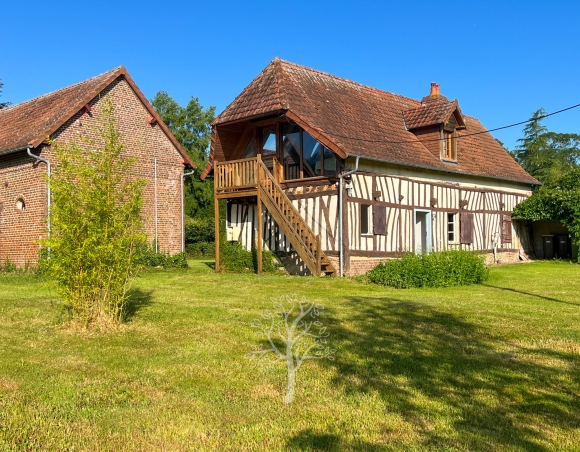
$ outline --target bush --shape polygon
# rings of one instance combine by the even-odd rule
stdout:
[[[192,243],[186,244],[186,253],[188,257],[195,258],[215,258],[215,242],[198,242],[196,243]]]
[[[0,266],[0,270],[5,273],[12,273],[17,271],[17,267],[7,256],[4,263],[4,267]]]
[[[233,242],[222,242],[220,245],[220,270],[227,272],[240,272],[257,271],[257,250],[247,251],[240,242],[235,241]],[[277,260],[271,252],[264,250],[262,254],[262,268],[263,272],[275,272],[277,269]]]
[[[171,256],[167,253],[156,252],[154,246],[143,245],[139,250],[135,256],[135,264],[142,267],[152,267],[175,268],[187,268],[186,254],[182,252]]]
[[[93,325],[106,326],[123,321],[131,280],[135,272],[134,255],[144,241],[142,213],[142,190],[146,182],[132,176],[137,163],[136,159],[126,157],[114,113],[114,103],[110,97],[106,97],[103,102],[101,118],[97,127],[91,133],[93,138],[81,138],[69,145],[54,143],[52,149],[60,163],[49,180],[52,191],[51,236],[41,244],[50,249],[50,257],[43,265],[43,269],[59,283],[59,295],[70,308],[74,319],[86,327]]]
[[[448,287],[483,283],[489,276],[489,271],[484,262],[485,256],[468,251],[454,250],[417,255],[410,253],[404,254],[402,258],[379,264],[367,273],[369,281],[376,284],[398,288],[425,287]]]
[[[185,223],[185,240],[186,244],[215,242],[215,226],[213,218],[203,218],[201,217],[193,218],[187,217]]]

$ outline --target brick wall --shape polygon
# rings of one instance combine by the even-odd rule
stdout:
[[[143,193],[144,201],[143,216],[149,243],[155,239],[155,161],[157,161],[157,230],[160,251],[174,254],[181,251],[182,240],[181,185],[183,169],[181,155],[158,125],[148,125],[145,120],[149,114],[124,78],[114,82],[90,103],[92,113],[77,113],[51,136],[58,143],[66,144],[83,137],[100,139],[96,132],[105,96],[110,95],[113,101],[117,122],[125,148],[125,155],[138,158],[134,173],[127,176],[144,178],[147,182]],[[46,235],[45,218],[47,213],[46,165],[32,159],[23,152],[0,158],[0,256],[0,262],[4,263],[6,257],[20,266],[37,262],[39,246],[37,241]],[[59,166],[50,146],[41,146],[40,156],[51,161],[53,168]],[[24,212],[15,208],[18,197],[24,198],[26,207]],[[33,153],[38,154],[37,148]]]

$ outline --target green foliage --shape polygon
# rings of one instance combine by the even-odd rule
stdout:
[[[167,253],[156,252],[154,246],[148,246],[147,244],[143,244],[135,255],[134,261],[136,265],[146,267],[180,268],[187,268],[188,266],[185,253],[178,253],[172,256]]]
[[[580,165],[580,135],[572,133],[560,133],[550,132],[541,122],[547,112],[542,108],[533,113],[531,120],[523,129],[524,137],[518,140],[519,145],[514,151],[513,155],[523,168],[530,174],[545,184],[551,186],[557,185],[562,176]]]
[[[186,244],[186,253],[187,257],[194,258],[215,258],[215,242],[199,242]]]
[[[211,137],[211,123],[214,119],[215,115],[215,107],[212,106],[204,110],[203,106],[199,102],[198,98],[192,97],[185,108],[181,107],[166,91],[159,91],[151,102],[153,106],[179,142],[198,165],[202,165],[206,162],[208,149]]]
[[[189,218],[187,216],[185,224],[185,237],[186,243],[213,242],[215,238],[215,223],[213,217]]]
[[[115,122],[114,107],[111,98],[104,98],[102,116],[96,131],[100,139],[84,138],[70,145],[52,144],[52,149],[60,162],[49,181],[52,189],[52,234],[44,243],[50,250],[50,257],[42,268],[58,281],[60,295],[71,310],[73,317],[85,327],[96,325],[104,326],[120,322],[123,318],[130,282],[135,270],[135,255],[146,239],[142,231],[143,222],[141,217],[143,180],[131,176],[136,160],[124,156],[124,146]]]
[[[4,262],[4,264],[0,269],[2,272],[7,273],[12,273],[17,271],[17,267],[15,263],[13,263],[7,256]]]
[[[245,249],[241,243],[236,241],[232,242],[223,241],[220,245],[220,271],[228,272],[248,272],[257,271],[257,265],[258,261],[256,248],[251,251]],[[271,252],[264,250],[262,254],[262,270],[265,272],[273,272],[277,271],[277,261]]]
[[[11,103],[9,102],[0,102],[0,109],[6,108],[7,107],[11,105]],[[1,96],[3,84],[2,80],[0,78],[0,98]]]
[[[482,283],[488,278],[489,272],[484,263],[484,256],[467,251],[459,250],[449,250],[451,251],[434,252],[427,254],[419,254],[407,253],[403,255],[401,259],[396,259],[381,263],[367,273],[368,280],[376,284],[398,288],[425,287],[446,287],[459,286]]]
[[[204,217],[213,218],[214,198],[212,180],[200,181],[200,174],[207,162],[209,145],[211,140],[211,124],[215,116],[215,107],[212,106],[204,110],[197,98],[193,96],[185,108],[181,106],[165,91],[159,91],[151,102],[154,107],[179,142],[196,164],[197,168],[194,174],[185,179],[184,194],[185,199],[184,206],[186,215],[190,217]]]

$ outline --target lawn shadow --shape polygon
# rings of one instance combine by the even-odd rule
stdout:
[[[141,309],[152,304],[153,300],[152,293],[153,295],[153,290],[145,291],[138,288],[132,287],[128,293],[128,299],[125,305],[123,317],[123,322],[128,322],[132,320],[138,313]]]
[[[201,262],[213,270],[215,270],[215,261],[203,261],[205,262]]]
[[[348,301],[356,314],[346,319],[326,318],[325,322],[332,334],[333,345],[337,348],[336,360],[328,363],[339,373],[333,382],[346,393],[363,392],[378,392],[385,404],[385,410],[399,414],[420,437],[420,448],[429,449],[492,450],[504,449],[547,450],[549,442],[545,429],[575,430],[580,424],[580,407],[577,390],[578,355],[546,349],[539,351],[519,347],[478,325],[458,316],[421,303],[385,297],[351,297]],[[543,364],[555,360],[566,361],[564,366],[554,367]],[[537,359],[542,353],[551,359]],[[397,448],[396,439],[394,444],[383,445]],[[439,421],[444,421],[444,426],[437,427]]]
[[[365,442],[348,443],[337,434],[316,432],[311,429],[305,429],[289,439],[286,443],[285,450],[294,451],[306,451],[329,452],[342,451],[346,450],[353,451],[370,452],[383,450],[383,447]]]
[[[536,294],[530,292],[526,292],[518,290],[511,288],[502,287],[490,285],[491,284],[482,283],[482,285],[491,288],[499,290],[506,291],[519,294],[539,298],[548,301],[552,301],[560,303],[569,304],[575,306],[580,306],[579,304],[544,296]]]

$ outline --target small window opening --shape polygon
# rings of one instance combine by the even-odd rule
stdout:
[[[443,158],[446,160],[456,160],[455,155],[454,149],[455,141],[453,138],[453,132],[445,131],[443,133],[444,137],[443,144]]]
[[[23,198],[18,198],[16,202],[16,206],[17,210],[24,211],[26,210],[26,206],[25,202]]]
[[[448,236],[448,242],[453,244],[456,240],[456,214],[447,214]]]
[[[371,222],[369,216],[370,218],[371,206],[368,204],[361,204],[360,209],[360,224],[361,234],[370,234],[370,226]]]

